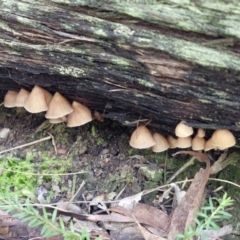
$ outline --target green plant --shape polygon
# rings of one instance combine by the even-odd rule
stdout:
[[[90,240],[90,235],[87,231],[85,225],[83,228],[81,233],[75,232],[72,220],[69,225],[70,229],[66,229],[66,228],[62,219],[63,218],[59,218],[59,224],[57,224],[57,209],[54,209],[53,213],[48,213],[44,207],[42,207],[42,216],[30,203],[28,198],[24,204],[21,203],[17,194],[16,193],[13,200],[7,190],[4,197],[0,196],[0,208],[8,212],[17,211],[18,213],[12,215],[13,217],[18,218],[23,222],[28,222],[28,227],[33,228],[38,226],[42,226],[41,235],[44,237],[49,237],[58,235],[62,235],[64,238],[64,240],[76,239],[77,240]],[[94,240],[100,240],[103,239],[99,237]]]
[[[104,141],[104,139],[102,138],[98,138],[97,141],[97,145],[101,145]]]
[[[3,170],[0,175],[0,195],[4,195],[5,189],[10,186],[14,188],[14,192],[17,192],[19,196],[24,196],[23,192],[27,191],[33,193],[36,187],[47,182],[52,182],[56,185],[61,181],[61,177],[57,174],[66,173],[67,169],[71,167],[71,163],[67,161],[60,161],[56,158],[49,158],[44,152],[41,157],[41,161],[34,163],[34,160],[37,156],[37,154],[28,154],[24,160],[13,157],[7,157],[1,156],[0,161],[0,169],[4,169]],[[43,174],[52,174],[52,175],[40,177],[37,176],[36,173]]]
[[[216,231],[220,229],[219,225],[216,223],[218,220],[227,219],[231,217],[231,214],[226,211],[225,208],[233,204],[233,200],[225,193],[222,198],[209,198],[209,203],[207,206],[203,206],[200,211],[199,210],[196,214],[195,223],[196,221],[196,227],[189,226],[186,231],[182,234],[176,234],[177,240],[183,239],[186,240],[193,240],[195,236],[196,237],[205,237],[204,230],[216,230]],[[213,204],[215,203],[216,205]]]

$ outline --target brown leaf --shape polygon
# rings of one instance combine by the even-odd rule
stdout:
[[[126,209],[120,206],[119,206],[109,209],[110,211],[117,212],[126,216],[131,217],[133,213],[138,222],[150,225],[151,226],[158,228],[164,231],[166,231],[169,224],[169,216],[164,212],[154,207],[145,204],[139,203],[137,203],[134,209]]]
[[[202,169],[195,175],[194,179],[185,195],[178,206],[173,212],[169,231],[168,240],[174,240],[177,233],[183,233],[186,228],[190,225],[194,225],[194,221],[195,213],[199,209],[204,191],[205,186],[208,180],[210,173],[210,161],[207,155],[203,153],[199,152],[189,151],[181,151],[174,154],[189,154],[193,156],[201,162],[205,162],[207,166],[206,169]]]

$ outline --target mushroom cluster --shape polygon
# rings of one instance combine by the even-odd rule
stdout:
[[[162,152],[168,149],[178,148],[182,148],[182,149],[191,147],[195,151],[208,151],[212,149],[219,150],[224,150],[235,145],[236,143],[235,137],[233,135],[229,130],[225,129],[219,129],[215,131],[210,139],[206,141],[204,137],[205,137],[205,130],[200,128],[197,132],[196,136],[192,139],[191,135],[195,132],[192,127],[187,126],[185,122],[181,121],[175,128],[175,134],[177,138],[171,137],[173,136],[168,136],[167,139],[162,135],[158,133],[152,133],[146,126],[142,125],[138,126],[132,134],[130,141],[130,145],[134,148],[140,149],[151,148],[153,152]]]
[[[43,88],[35,85],[31,92],[30,92],[22,88],[19,92],[13,91],[8,91],[4,98],[4,106],[9,108],[16,107],[24,107],[27,111],[31,113],[35,113],[46,112],[45,117],[50,120],[48,121],[53,124],[57,123],[66,122],[68,127],[75,127],[80,126],[92,121],[92,117],[91,110],[82,104],[75,101],[71,104],[64,96],[57,92],[52,96],[52,94]]]

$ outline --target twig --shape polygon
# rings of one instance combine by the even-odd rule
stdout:
[[[72,195],[72,197],[68,202],[68,203],[64,205],[62,209],[65,210],[66,210],[68,206],[72,203],[75,198],[79,193],[85,184],[85,181],[83,181],[80,186],[78,190],[77,191],[73,197]]]
[[[196,157],[193,157],[179,169],[172,175],[170,179],[167,180],[167,183],[169,183],[174,179],[182,172],[187,168],[192,165],[193,165],[195,158]]]
[[[52,143],[54,147],[55,153],[56,155],[57,153],[57,149],[53,135],[47,132],[47,134],[49,134],[50,135],[52,139]]]
[[[11,172],[23,174],[28,175],[43,176],[65,176],[72,175],[81,174],[88,173],[88,171],[82,171],[71,173],[56,174],[52,174],[48,173],[50,174],[34,173],[24,172],[12,170],[10,169],[3,169],[5,168],[1,169],[1,170]]]
[[[29,143],[21,145],[16,147],[1,151],[0,154],[14,150],[22,148],[27,146],[34,145],[34,144],[48,140],[52,138],[53,137],[49,136],[44,138],[43,138]]]

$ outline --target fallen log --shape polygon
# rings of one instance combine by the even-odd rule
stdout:
[[[177,123],[181,120],[186,120],[188,125],[208,129],[225,128],[235,131],[235,135],[239,137],[240,121],[240,86],[240,41],[240,3],[235,0],[231,0],[227,3],[223,0],[218,0],[212,3],[206,0],[196,3],[196,1],[165,0],[155,1],[133,0],[129,1],[111,0],[48,0],[35,1],[29,0],[1,0],[0,6],[0,87],[3,96],[7,90],[18,90],[22,87],[30,90],[35,84],[54,92],[58,91],[71,100],[76,100],[95,110],[102,112],[105,117],[117,120],[123,124],[128,125],[140,119],[150,119],[149,125],[156,129],[172,133]]]

